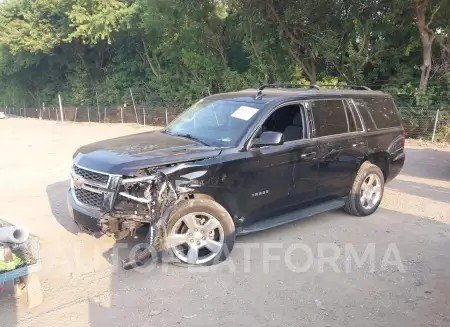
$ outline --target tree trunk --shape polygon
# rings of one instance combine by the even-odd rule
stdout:
[[[311,84],[316,84],[317,81],[316,64],[314,57],[309,59],[301,60],[303,63],[303,68],[304,72],[307,76]]]
[[[432,48],[435,38],[434,34],[430,27],[430,25],[435,15],[439,9],[439,7],[436,8],[428,22],[426,20],[426,14],[427,8],[431,0],[423,0],[423,2],[419,4],[413,6],[416,12],[416,24],[419,30],[422,46],[422,60],[420,86],[421,89],[426,89],[428,85],[428,82],[432,66]]]
[[[427,40],[426,42],[422,41],[423,47],[423,62],[421,68],[422,74],[421,72],[420,87],[422,89],[426,89],[428,85],[429,76],[430,76],[432,62],[431,61],[432,40]]]
[[[156,77],[159,78],[159,74],[155,68],[149,55],[147,47],[144,39],[141,34],[141,41],[143,45],[144,51],[145,56],[147,60],[147,64],[148,63],[151,70]],[[158,64],[159,66],[159,63]]]
[[[311,84],[316,84],[317,80],[316,63],[314,58],[313,58],[309,60],[310,72],[310,76],[311,74],[310,80]]]

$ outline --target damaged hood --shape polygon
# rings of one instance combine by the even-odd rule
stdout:
[[[74,155],[74,163],[82,167],[100,172],[121,175],[131,175],[139,169],[174,163],[205,159],[217,156],[221,153],[221,149],[216,147],[206,146],[193,140],[171,135],[157,131],[155,132],[146,132],[102,141],[86,145],[78,149]]]

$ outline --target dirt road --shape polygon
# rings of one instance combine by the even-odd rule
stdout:
[[[2,182],[0,190],[0,217],[22,225],[41,237],[44,265],[41,275],[45,298],[43,305],[30,311],[6,292],[0,293],[0,323],[2,327],[45,326],[229,326],[450,326],[450,151],[445,149],[434,150],[421,147],[408,148],[406,165],[401,175],[387,187],[381,208],[373,216],[363,219],[350,216],[340,211],[332,212],[276,229],[239,238],[230,260],[207,271],[194,270],[165,264],[150,267],[145,271],[124,271],[116,267],[118,245],[107,239],[97,239],[80,233],[68,216],[65,201],[72,153],[81,145],[101,139],[148,130],[141,127],[97,124],[65,124],[27,119],[7,119],[0,122],[0,174]],[[329,263],[323,258],[335,258]]]

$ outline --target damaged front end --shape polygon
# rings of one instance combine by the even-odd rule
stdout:
[[[152,230],[150,234],[155,236],[159,234],[154,232],[158,225],[159,220],[170,207],[174,205],[178,198],[178,195],[172,184],[168,180],[166,175],[157,169],[151,170],[146,169],[138,172],[135,176],[128,177],[124,177],[119,181],[113,203],[109,214],[102,217],[101,220],[102,231],[109,234],[113,233],[118,240],[130,235],[134,236],[136,230],[144,225],[149,225]],[[152,245],[154,237],[148,237],[147,241]]]
[[[185,162],[149,168],[141,169],[131,175],[113,175],[90,170],[74,164],[71,173],[71,197],[77,205],[76,211],[86,213],[77,215],[74,220],[82,229],[99,236],[104,235],[113,236],[117,241],[131,235],[135,236],[138,229],[143,226],[150,226],[145,241],[147,251],[143,256],[148,257],[148,249],[161,253],[170,249],[167,239],[167,225],[172,213],[176,209],[179,202],[192,197],[207,183],[216,182],[216,179],[208,178],[208,169],[203,164],[196,164],[192,162]]]

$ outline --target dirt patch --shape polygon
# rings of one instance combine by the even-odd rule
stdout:
[[[432,142],[427,140],[415,139],[407,139],[406,142],[406,146],[412,148],[426,148],[437,149],[446,151],[450,151],[450,145],[449,143],[441,142]]]
[[[4,292],[0,294],[0,316],[2,326],[177,326],[302,326],[450,326],[450,221],[450,153],[439,148],[409,144],[405,169],[399,177],[387,186],[382,206],[373,216],[364,219],[352,217],[340,211],[332,212],[268,231],[239,238],[230,259],[215,268],[194,270],[163,264],[150,266],[144,271],[123,271],[117,267],[118,258],[125,255],[139,239],[115,244],[109,239],[97,239],[80,233],[67,214],[66,195],[72,154],[79,146],[103,139],[140,132],[152,128],[113,124],[66,124],[28,119],[7,119],[0,122],[1,166],[2,185],[0,192],[1,217],[14,223],[23,225],[41,237],[44,265],[41,274],[45,299],[43,305],[31,311]],[[373,260],[358,266],[355,254],[361,259],[366,252],[373,255]],[[391,253],[390,260],[394,261],[396,248],[402,265],[386,264],[386,253]],[[320,260],[337,254],[334,266]]]

